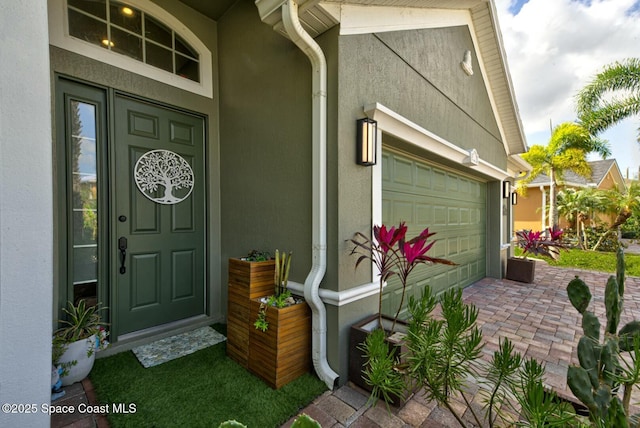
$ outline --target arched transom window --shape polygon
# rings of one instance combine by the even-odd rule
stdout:
[[[199,55],[190,45],[173,30],[148,14],[138,9],[120,2],[111,0],[68,0],[68,26],[70,35],[169,72],[196,82],[200,82],[199,63]]]
[[[156,4],[148,0],[49,0],[49,31],[51,44],[186,90],[212,97],[212,73],[211,52],[187,26]]]

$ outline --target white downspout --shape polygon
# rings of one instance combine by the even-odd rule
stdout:
[[[327,261],[326,228],[327,223],[326,219],[327,193],[326,189],[327,103],[327,66],[323,51],[311,36],[303,29],[298,16],[298,4],[293,0],[288,0],[282,7],[282,21],[286,32],[295,45],[304,52],[309,59],[313,68],[312,85],[312,191],[312,267],[304,283],[304,296],[312,311],[312,355],[315,371],[330,389],[333,389],[338,374],[332,370],[327,361],[326,338],[326,309],[319,295],[319,286],[325,274]]]

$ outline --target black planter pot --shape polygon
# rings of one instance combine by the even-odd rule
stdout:
[[[514,280],[525,283],[533,283],[535,275],[535,261],[533,260],[515,257],[510,257],[507,261],[506,279]]]
[[[351,326],[350,330],[349,347],[349,380],[365,390],[371,392],[372,388],[366,382],[363,377],[363,371],[366,366],[366,357],[360,348],[363,344],[370,333],[379,327],[380,321],[379,315],[375,314]],[[398,319],[395,328],[396,334],[387,339],[388,346],[393,347],[397,358],[406,353],[406,347],[404,343],[403,338],[407,330],[407,323]],[[393,397],[391,404],[399,407],[405,404],[413,394],[413,391],[408,391],[401,397]],[[382,320],[383,327],[386,331],[390,331],[393,324],[393,318],[383,315]]]

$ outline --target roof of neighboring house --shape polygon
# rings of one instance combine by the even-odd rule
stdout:
[[[607,159],[588,162],[591,168],[591,177],[587,178],[574,173],[575,172],[568,171],[565,173],[562,181],[565,185],[569,185],[579,187],[587,187],[590,185],[594,185],[598,187],[610,171],[615,168],[622,178],[616,159]],[[527,187],[549,186],[549,177],[545,174],[540,174],[529,183]]]

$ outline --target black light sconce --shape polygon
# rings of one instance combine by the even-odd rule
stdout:
[[[504,181],[503,184],[503,198],[509,198],[511,194],[511,183],[508,181]]]
[[[517,205],[517,196],[518,196],[516,192],[513,192],[511,195],[511,205]]]
[[[368,166],[372,166],[376,164],[377,146],[377,121],[368,118],[365,118],[357,120],[357,157],[356,161],[359,165]]]

